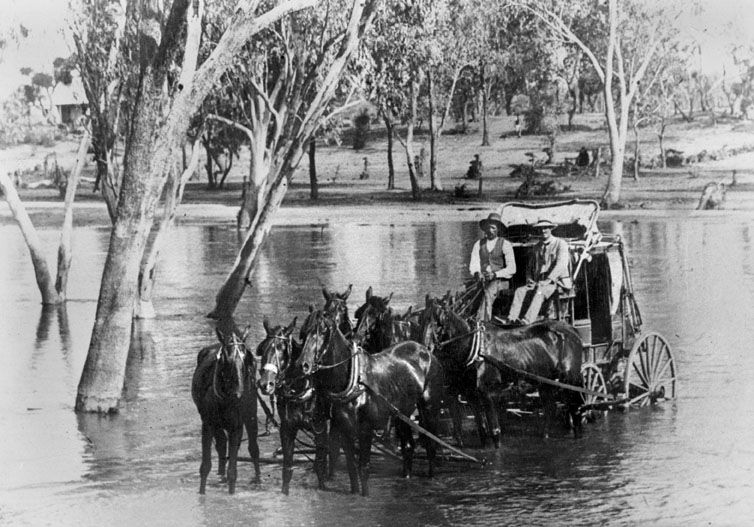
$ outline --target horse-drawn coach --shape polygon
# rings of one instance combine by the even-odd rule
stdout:
[[[597,202],[589,200],[574,200],[564,202],[545,204],[505,203],[499,211],[506,229],[506,236],[513,246],[518,270],[511,280],[511,288],[501,293],[492,310],[496,320],[501,322],[510,305],[514,288],[524,284],[526,271],[539,236],[533,226],[544,219],[555,224],[552,235],[567,241],[570,252],[570,269],[573,287],[569,291],[560,287],[542,309],[540,317],[559,320],[571,325],[578,333],[583,343],[582,372],[583,382],[582,391],[585,407],[644,406],[675,397],[677,380],[675,363],[668,341],[659,333],[642,330],[642,319],[634,294],[626,248],[620,235],[601,233],[596,226],[600,209]],[[457,308],[462,315],[476,313],[475,301],[479,299],[478,289],[470,285]]]
[[[658,333],[642,331],[641,315],[633,293],[629,262],[621,236],[602,234],[596,226],[600,207],[595,201],[576,200],[542,205],[507,203],[501,207],[500,216],[513,250],[517,268],[509,290],[502,292],[493,305],[491,321],[476,319],[484,285],[475,279],[467,283],[465,291],[439,298],[426,295],[424,308],[399,314],[389,306],[393,294],[382,298],[367,288],[365,303],[355,311],[355,325],[349,316],[347,302],[352,286],[339,295],[323,288],[325,304],[320,310],[311,306],[295,339],[296,318],[287,326],[264,323],[266,337],[257,348],[259,367],[258,397],[276,395],[283,457],[283,492],[287,493],[292,476],[294,444],[298,430],[307,430],[316,453],[315,466],[320,488],[324,488],[340,446],[344,450],[352,492],[367,494],[371,450],[376,430],[394,427],[401,443],[400,456],[384,448],[383,453],[402,459],[404,477],[411,474],[414,448],[413,429],[423,436],[432,475],[437,444],[465,459],[480,461],[439,438],[441,408],[449,408],[457,446],[464,446],[461,402],[469,403],[474,414],[482,448],[489,438],[499,447],[501,435],[500,416],[510,410],[511,395],[538,392],[546,433],[560,403],[578,434],[586,412],[650,405],[676,397],[676,366],[667,340]],[[201,413],[205,399],[232,416],[248,415],[250,457],[258,468],[259,454],[256,445],[256,398],[232,395],[247,393],[252,385],[251,350],[239,351],[241,341],[231,334],[231,340],[219,332],[220,344],[203,352],[208,364],[197,367],[193,392]],[[545,221],[568,246],[570,279],[543,304],[538,320],[522,326],[504,323],[516,288],[526,282],[526,271],[542,234],[533,226]],[[210,447],[213,431],[218,440],[219,472],[224,473],[226,445],[219,427],[226,429],[231,439],[229,481],[233,481],[243,419],[214,420],[204,415],[201,493],[210,469]],[[239,405],[250,410],[240,414],[234,410]]]

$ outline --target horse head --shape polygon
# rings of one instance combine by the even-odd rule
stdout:
[[[271,327],[266,316],[262,322],[267,335],[257,348],[257,355],[261,358],[260,371],[260,378],[258,382],[259,389],[266,395],[272,395],[286,371],[291,364],[293,349],[292,334],[298,318],[294,318],[290,325],[286,327],[282,326]]]
[[[347,300],[352,290],[352,285],[351,283],[343,293],[335,293],[330,291],[326,288],[322,289],[323,295],[325,299],[325,305],[323,309],[326,313],[331,314],[336,321],[342,333],[346,335],[353,333],[353,327],[348,313]]]
[[[233,396],[240,399],[246,388],[248,367],[248,363],[247,350],[244,342],[248,332],[248,327],[240,338],[234,328],[225,334],[220,328],[216,328],[216,333],[220,343],[216,356],[213,378],[213,391],[218,398],[227,398]]]
[[[366,302],[358,308],[355,314],[357,322],[353,335],[353,340],[359,344],[368,347],[370,352],[377,352],[389,345],[393,335],[393,318],[389,303],[392,298],[393,292],[387,297],[372,295],[372,290],[370,286],[366,293]]]
[[[317,371],[321,358],[330,339],[330,335],[336,322],[323,310],[318,310],[310,313],[307,322],[307,333],[305,336],[301,353],[296,363],[300,368],[304,375],[309,375]]]

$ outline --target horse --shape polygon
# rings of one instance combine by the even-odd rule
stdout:
[[[418,408],[420,421],[429,432],[437,433],[443,384],[441,365],[425,346],[412,341],[398,343],[376,354],[368,355],[357,345],[347,340],[332,317],[322,311],[312,313],[313,327],[305,340],[298,362],[305,374],[312,374],[315,390],[332,402],[332,417],[340,433],[349,473],[351,493],[358,493],[361,484],[361,494],[367,497],[372,435],[374,429],[384,429],[393,411],[408,417]],[[411,477],[414,443],[410,426],[399,418],[394,425],[401,444],[403,457],[403,477]],[[429,461],[429,477],[433,476],[436,451],[434,443],[428,440],[425,444]],[[359,446],[358,470],[354,455],[356,438]]]
[[[227,479],[230,495],[235,492],[237,473],[237,459],[244,426],[247,432],[249,453],[254,465],[255,475],[253,483],[260,482],[259,451],[257,440],[257,403],[254,381],[254,360],[244,343],[246,333],[239,337],[234,328],[224,333],[218,328],[216,332],[220,344],[206,347],[199,352],[191,388],[192,398],[202,419],[202,459],[200,467],[200,495],[205,493],[207,477],[211,469],[211,450],[213,437],[218,457],[218,475],[224,476],[227,462]]]
[[[446,402],[451,415],[453,426],[453,434],[458,445],[464,446],[462,427],[462,411],[459,399],[461,397],[468,402],[474,414],[481,448],[485,448],[488,435],[493,435],[494,446],[499,448],[499,437],[495,437],[493,433],[487,434],[484,417],[492,411],[491,402],[477,388],[477,363],[469,360],[469,351],[466,343],[463,339],[464,331],[445,327],[448,323],[446,312],[452,310],[448,295],[442,300],[426,295],[424,308],[421,313],[418,332],[426,342],[433,342],[433,352],[439,360],[444,370]],[[487,418],[488,428],[492,430],[492,419]]]
[[[511,383],[524,379],[537,386],[545,414],[544,433],[546,438],[555,412],[559,389],[537,380],[534,376],[580,387],[582,383],[581,374],[581,364],[583,353],[583,344],[577,331],[568,324],[555,320],[544,320],[530,325],[513,328],[505,328],[489,323],[479,323],[477,327],[472,329],[467,322],[452,311],[447,310],[447,325],[458,346],[467,348],[468,362],[477,362],[476,386],[487,404],[485,408],[495,444],[499,445],[500,428],[498,415],[500,400]],[[565,403],[576,434],[580,433],[581,419],[579,408],[582,402],[579,392],[564,390],[560,399]]]
[[[275,395],[280,423],[280,435],[283,458],[282,481],[282,492],[288,495],[293,469],[294,446],[298,430],[302,429],[311,432],[314,438],[316,452],[314,466],[319,488],[325,490],[325,479],[332,475],[332,462],[330,466],[330,473],[326,474],[329,435],[327,429],[328,422],[327,409],[322,403],[322,398],[316,396],[309,376],[305,376],[295,363],[301,352],[302,345],[292,338],[292,333],[296,324],[296,317],[289,326],[271,326],[267,318],[263,318],[263,324],[267,337],[257,346],[257,355],[260,359],[260,377],[258,383],[260,391],[265,395]],[[330,442],[331,446],[336,452],[329,452],[332,460],[335,456],[338,446],[337,442]]]

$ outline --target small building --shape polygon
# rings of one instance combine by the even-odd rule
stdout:
[[[82,118],[85,114],[88,106],[83,85],[79,76],[74,73],[70,84],[65,84],[58,82],[54,88],[51,97],[52,105],[56,108],[58,116],[59,122],[70,127],[78,127]]]

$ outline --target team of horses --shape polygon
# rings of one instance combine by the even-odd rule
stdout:
[[[410,416],[416,412],[420,428],[436,436],[442,406],[450,409],[456,443],[463,444],[460,398],[467,402],[473,411],[482,448],[490,438],[496,448],[500,445],[502,403],[523,374],[538,388],[545,416],[543,430],[547,434],[554,416],[557,400],[562,402],[578,435],[581,421],[579,395],[530,380],[540,378],[578,386],[581,382],[582,342],[576,330],[564,323],[549,319],[522,327],[509,328],[462,318],[453,308],[453,298],[449,293],[442,298],[426,296],[424,308],[399,315],[389,306],[392,296],[376,296],[369,287],[364,304],[354,313],[356,322],[353,326],[346,303],[352,290],[351,285],[342,294],[323,289],[325,304],[320,310],[311,306],[295,338],[296,317],[287,325],[274,325],[264,318],[265,337],[253,353],[245,344],[246,336],[231,323],[217,333],[219,343],[200,351],[191,391],[202,420],[202,453],[200,493],[204,493],[211,464],[211,449],[213,438],[219,460],[219,476],[224,476],[227,461],[227,478],[230,494],[235,490],[238,452],[243,428],[247,430],[249,453],[255,468],[255,481],[259,481],[259,450],[257,444],[257,395],[274,396],[278,412],[283,465],[282,492],[288,494],[293,470],[294,447],[298,432],[304,430],[314,439],[314,467],[320,490],[325,488],[341,448],[344,453],[352,492],[368,496],[371,449],[375,431],[393,428],[400,445],[403,477],[411,477],[416,446]],[[434,474],[437,444],[421,434],[429,463],[428,476]],[[258,361],[259,376],[255,387],[255,366]]]

